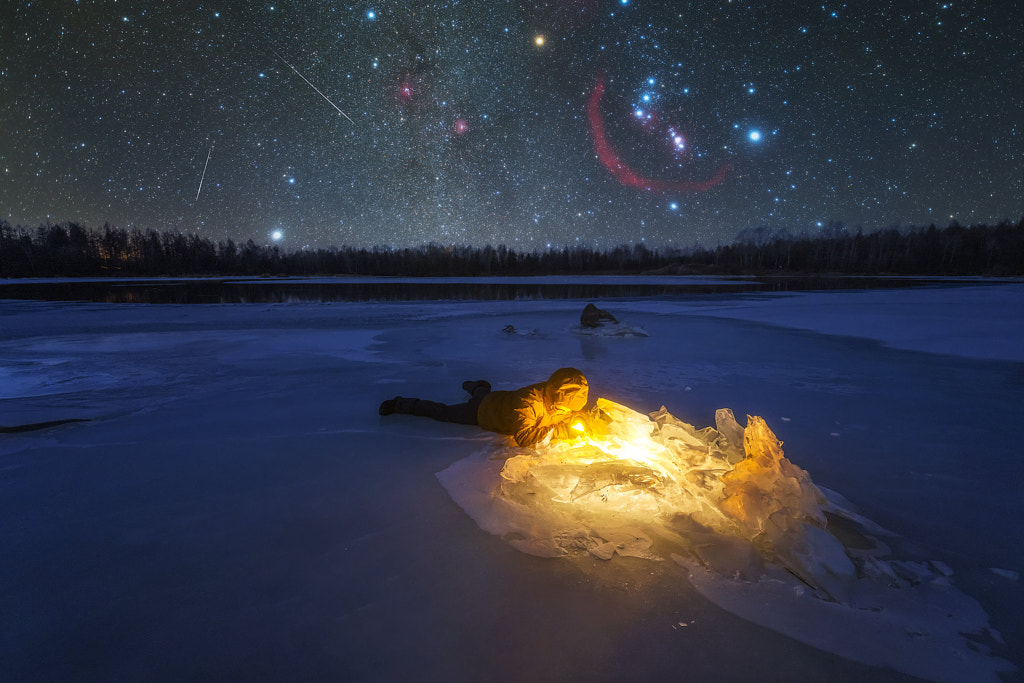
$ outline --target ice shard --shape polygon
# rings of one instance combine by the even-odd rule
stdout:
[[[521,551],[545,557],[670,560],[686,569],[690,584],[711,601],[733,613],[814,646],[862,662],[936,680],[997,680],[997,672],[1013,670],[1009,662],[989,656],[978,641],[999,639],[977,601],[956,589],[944,564],[893,560],[876,524],[845,508],[840,495],[827,496],[783,453],[782,444],[762,418],[749,415],[743,428],[727,408],[716,412],[716,426],[699,429],[674,417],[664,408],[648,416],[600,398],[597,405],[609,419],[607,434],[546,443],[527,450],[501,442],[437,474],[454,499],[487,531],[498,535]]]

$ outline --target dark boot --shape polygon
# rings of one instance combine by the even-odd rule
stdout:
[[[486,380],[468,381],[468,380],[462,383],[462,388],[471,395],[475,395],[477,389],[484,388],[487,392],[491,392],[491,385]]]
[[[405,398],[397,395],[395,398],[386,400],[381,403],[378,411],[381,416],[391,415],[395,413],[404,414],[415,414],[414,410],[418,400],[414,398]]]

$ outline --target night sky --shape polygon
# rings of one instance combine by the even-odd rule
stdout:
[[[602,248],[625,243],[714,246],[756,226],[813,234],[836,222],[869,230],[898,225],[994,223],[1024,217],[1024,11],[1018,2],[836,2],[609,0],[381,2],[65,2],[15,2],[0,21],[0,219],[31,227],[47,221],[196,233],[214,240],[279,242],[284,249],[336,245],[504,244],[521,249],[584,245]]]

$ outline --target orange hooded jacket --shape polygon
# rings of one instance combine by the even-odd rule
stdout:
[[[550,431],[555,430],[555,437],[562,438],[570,436],[570,420],[585,407],[588,399],[588,382],[581,372],[573,368],[561,368],[553,373],[547,381],[531,385],[512,391],[492,391],[483,398],[478,409],[477,416],[479,426],[486,430],[512,436],[519,446],[529,446],[541,441]]]

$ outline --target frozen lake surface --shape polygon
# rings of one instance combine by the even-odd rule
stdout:
[[[590,380],[591,392],[646,413],[663,407],[696,426],[714,425],[717,407],[763,417],[785,445],[786,455],[819,485],[844,495],[863,516],[895,533],[893,555],[946,568],[955,587],[978,602],[1002,640],[978,638],[982,664],[955,680],[1021,680],[1024,600],[1019,522],[1024,516],[1024,467],[1018,434],[1024,403],[1024,283],[950,284],[938,287],[876,291],[717,294],[594,301],[649,337],[582,336],[574,327],[587,300],[268,304],[201,306],[0,301],[0,427],[74,418],[91,420],[31,432],[0,434],[0,679],[37,681],[226,679],[355,680],[916,680],[908,674],[837,656],[742,617],[743,605],[719,607],[697,590],[679,564],[630,558],[546,559],[527,555],[482,530],[451,498],[435,474],[493,445],[497,437],[469,427],[377,414],[377,403],[396,394],[461,402],[463,380],[486,378],[498,389],[539,381],[561,366],[578,366]],[[1009,661],[1019,670],[994,672],[996,658]]]

